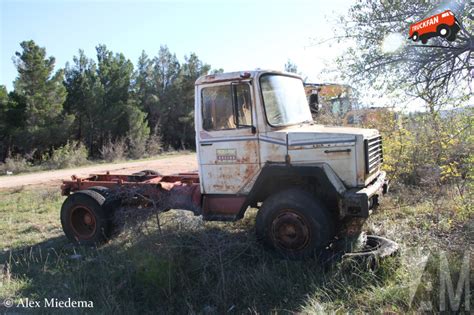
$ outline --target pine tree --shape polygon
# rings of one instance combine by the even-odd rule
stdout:
[[[65,105],[65,109],[70,113],[75,115],[74,130],[74,138],[87,144],[89,151],[92,155],[98,155],[99,145],[98,141],[99,133],[102,117],[101,118],[102,102],[104,92],[103,87],[97,75],[95,62],[91,59],[87,58],[82,50],[79,50],[79,56],[73,56],[73,66],[66,64],[65,76],[66,78],[64,83],[67,90],[67,96]]]
[[[24,104],[19,104],[25,111],[25,127],[19,136],[17,143],[21,148],[19,149],[26,152],[34,150],[38,150],[38,154],[40,154],[48,149],[52,146],[63,143],[67,139],[69,132],[69,127],[72,121],[73,117],[63,115],[63,106],[66,96],[66,90],[63,84],[63,70],[59,70],[54,73],[55,57],[46,58],[46,50],[36,45],[33,40],[21,42],[22,52],[16,52],[15,64],[18,71],[18,76],[14,83],[15,94],[17,99]]]

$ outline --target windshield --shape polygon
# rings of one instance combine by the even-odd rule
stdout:
[[[262,76],[260,79],[260,84],[268,123],[273,126],[282,126],[300,123],[313,120],[311,114],[307,101],[302,81],[297,78],[281,75],[272,75],[268,74]]]

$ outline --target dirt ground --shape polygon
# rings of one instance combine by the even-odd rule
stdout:
[[[186,154],[184,155],[177,155],[159,159],[134,162],[128,162],[109,164],[102,164],[77,168],[56,170],[32,173],[22,175],[4,176],[0,176],[0,190],[5,189],[23,186],[39,185],[46,186],[60,186],[62,180],[71,178],[71,174],[81,177],[96,173],[104,173],[107,171],[118,174],[128,174],[146,169],[158,171],[162,174],[172,174],[180,172],[194,171],[198,168],[195,154]]]

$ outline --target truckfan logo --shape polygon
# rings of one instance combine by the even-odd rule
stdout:
[[[440,36],[446,39],[451,42],[455,40],[456,36],[460,29],[459,23],[452,12],[453,11],[447,10],[439,14],[434,15],[419,22],[415,23],[410,26],[409,38],[416,42],[420,40],[424,44],[426,44],[428,40],[433,37]]]

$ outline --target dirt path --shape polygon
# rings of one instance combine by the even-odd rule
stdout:
[[[128,162],[113,164],[103,164],[70,169],[55,170],[21,175],[5,176],[0,176],[0,189],[10,188],[22,186],[38,185],[45,186],[60,186],[62,179],[69,179],[71,175],[84,176],[94,173],[103,173],[107,171],[119,174],[127,174],[140,171],[146,169],[155,170],[163,174],[171,174],[179,172],[193,171],[197,169],[196,154],[187,154],[185,155],[176,155],[159,159],[135,162]]]

